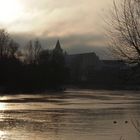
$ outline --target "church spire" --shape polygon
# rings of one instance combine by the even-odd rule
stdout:
[[[57,42],[55,49],[61,49],[60,41],[58,39]]]
[[[60,42],[61,41],[57,40],[56,46],[54,50],[57,52],[63,52],[62,48],[61,47]]]

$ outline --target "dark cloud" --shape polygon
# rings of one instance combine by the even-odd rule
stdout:
[[[84,34],[79,35],[81,34],[66,36],[62,36],[64,37],[59,38],[56,36],[50,37],[42,36],[38,36],[38,37],[31,34],[12,34],[12,37],[23,47],[25,47],[28,41],[31,40],[38,38],[40,40],[43,47],[43,48],[48,49],[53,49],[55,47],[56,43],[57,40],[59,39],[61,43],[62,48],[70,54],[83,53],[90,52],[94,52],[102,59],[111,59],[112,57],[111,53],[109,51],[106,46],[107,45],[102,43],[105,42],[105,38],[104,36],[89,34],[86,35]]]
[[[112,2],[112,0],[57,0],[59,1],[53,0],[17,0],[23,7],[23,9],[20,16],[8,23],[6,27],[10,33],[11,32],[14,39],[21,44],[24,48],[29,40],[38,38],[41,42],[43,47],[49,49],[54,48],[57,40],[60,39],[61,44],[63,49],[70,53],[81,53],[95,51],[101,58],[105,58],[107,56],[112,56],[107,54],[108,53],[106,41],[105,37],[103,34],[103,28],[102,24],[104,21],[102,18],[105,12],[107,11],[108,7]]]

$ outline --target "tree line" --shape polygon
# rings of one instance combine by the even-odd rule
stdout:
[[[21,49],[20,45],[12,39],[11,38],[9,34],[3,29],[1,29],[0,32],[0,87],[1,89],[12,90],[30,90],[51,89],[60,89],[65,82],[66,81],[66,77],[68,77],[68,69],[65,64],[65,53],[62,49],[58,49],[56,48],[52,50],[43,49],[39,40],[29,41],[24,49]]]

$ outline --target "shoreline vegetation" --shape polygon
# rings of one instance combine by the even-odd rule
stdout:
[[[28,88],[20,89],[16,89],[18,88],[12,89],[4,88],[0,88],[0,95],[9,95],[24,94],[32,94],[36,95],[41,94],[51,94],[49,93],[53,94],[60,93],[64,92],[68,90],[94,90],[92,91],[97,90],[106,90],[110,91],[108,90],[115,91],[128,91],[126,90],[133,91],[140,91],[140,87],[139,85],[137,86],[116,86],[112,87],[100,86],[97,87],[89,85],[76,85],[78,86],[72,85],[68,85],[64,87],[60,87],[56,89],[57,88],[52,89],[54,88],[50,89],[46,88],[45,90],[45,88],[41,89],[26,89]]]
[[[0,92],[5,94],[24,93],[37,93],[48,91],[52,92],[63,91],[70,87],[79,88],[83,88],[99,90],[140,90],[140,69],[139,65],[133,66],[128,66],[122,61],[116,61],[112,60],[106,61],[101,61],[95,53],[91,53],[74,55],[68,55],[61,47],[59,40],[58,40],[54,49],[50,50],[43,48],[39,40],[37,39],[33,41],[29,41],[25,47],[21,48],[19,44],[15,42],[5,30],[1,29],[0,32]]]
[[[61,86],[65,83],[67,76],[68,78],[68,69],[65,64],[65,53],[60,47],[59,41],[57,42],[56,47],[52,50],[43,49],[39,40],[29,41],[24,49],[20,48],[18,44],[13,40],[11,39],[9,34],[4,30],[0,30],[0,91],[9,93],[13,91],[17,91],[30,92],[46,90],[46,89],[51,90],[61,90],[63,86]]]

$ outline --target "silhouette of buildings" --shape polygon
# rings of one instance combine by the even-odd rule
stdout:
[[[93,71],[101,69],[101,61],[100,61],[98,56],[93,52],[90,53],[76,54],[71,55],[67,55],[66,58],[66,64],[69,68],[71,73],[71,78],[72,76],[73,81],[85,81],[89,80],[87,78],[89,74]]]
[[[131,67],[126,65],[123,61],[119,60],[102,60],[93,52],[78,54],[66,54],[61,47],[60,41],[58,40],[54,49],[50,50],[42,48],[38,40],[33,41],[29,41],[26,47],[26,50],[19,50],[17,44],[12,42],[12,45],[8,46],[9,50],[6,50],[2,48],[5,54],[0,57],[0,88],[2,87],[6,90],[32,90],[55,89],[61,89],[65,85],[72,85],[76,86],[77,85],[81,86],[85,85],[97,88],[115,88],[124,85],[128,86],[134,84],[140,84],[140,67],[139,65]]]
[[[58,53],[63,53],[63,49],[61,48],[60,41],[58,40],[55,47],[53,51],[54,51]]]
[[[100,60],[98,56],[93,52],[88,52],[90,53],[74,54],[66,54],[65,57],[65,61],[66,65],[69,69],[70,70],[70,74],[71,82],[87,82],[104,83],[108,82],[111,83],[117,81],[118,81],[119,77],[120,77],[119,75],[120,71],[122,71],[126,69],[128,69],[128,67],[123,60]],[[62,49],[59,40],[56,45],[55,50],[60,51],[61,53]]]
[[[127,69],[128,68],[128,64],[127,66],[124,61],[120,60],[102,60],[102,69],[113,69],[111,70],[116,69]]]

